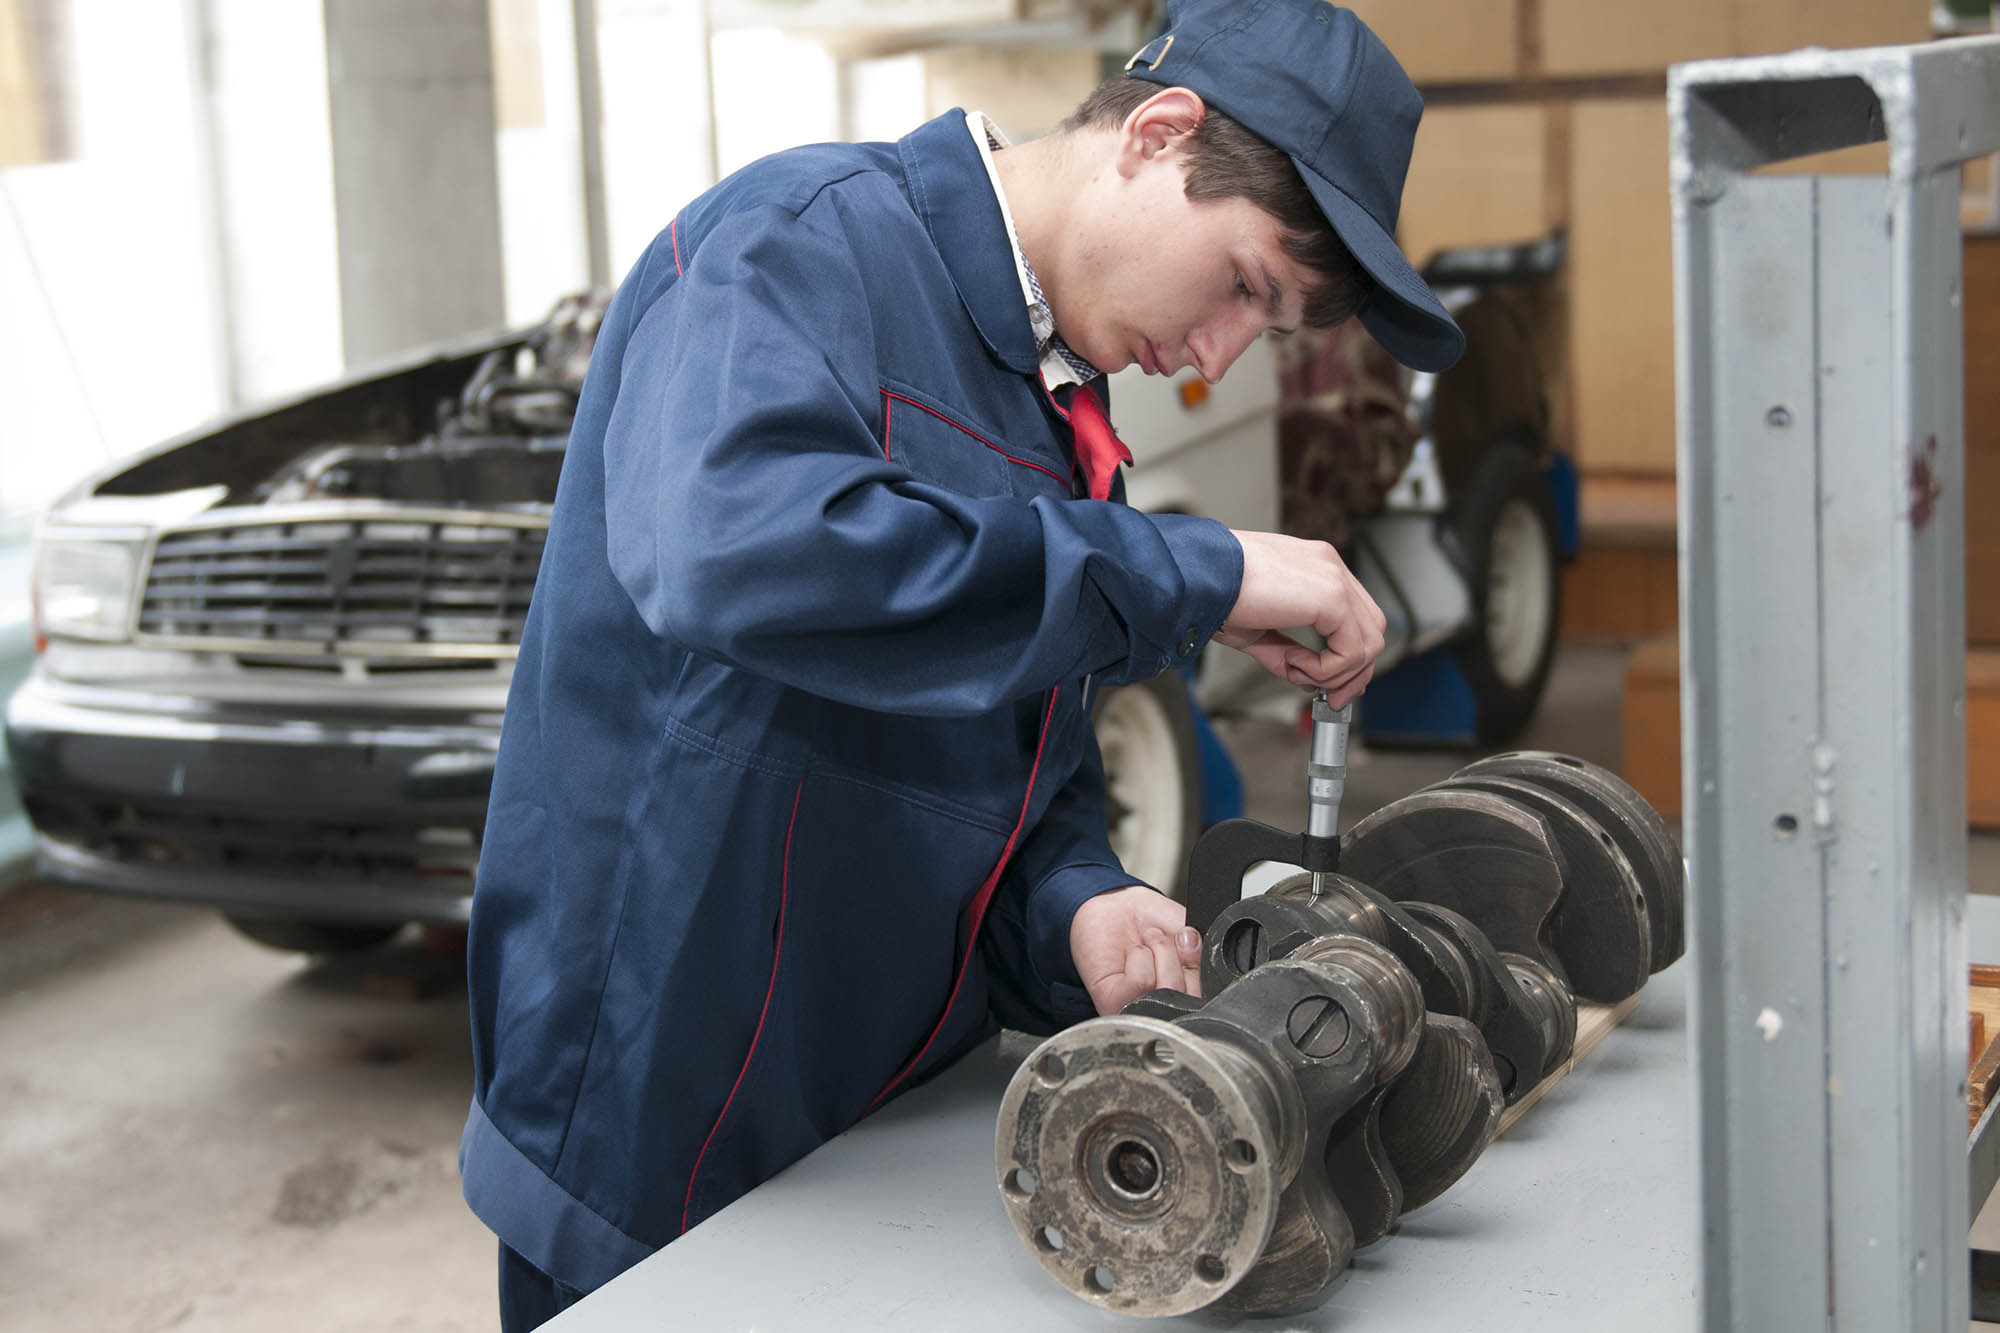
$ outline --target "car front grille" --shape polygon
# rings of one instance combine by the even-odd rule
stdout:
[[[383,660],[435,659],[455,665],[513,657],[518,647],[546,535],[546,520],[539,517],[432,513],[380,513],[206,524],[162,532],[152,553],[136,628],[141,644],[249,653],[263,660],[350,657]]]

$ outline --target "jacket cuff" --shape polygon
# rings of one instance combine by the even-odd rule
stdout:
[[[1202,648],[1223,625],[1240,594],[1244,563],[1242,546],[1226,526],[1216,520],[1186,515],[1165,514],[1152,516],[1175,561],[1186,589],[1179,605],[1179,618],[1171,628],[1167,640],[1159,643],[1154,667],[1160,671],[1192,664]]]
[[[1076,912],[1083,902],[1102,893],[1135,885],[1149,887],[1114,863],[1089,862],[1066,865],[1052,872],[1030,897],[1026,927],[1031,956],[1038,961],[1042,975],[1051,983],[1059,1002],[1064,987],[1077,992],[1082,985],[1070,946],[1070,929]]]

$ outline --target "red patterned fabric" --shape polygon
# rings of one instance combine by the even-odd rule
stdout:
[[[1354,319],[1327,331],[1303,330],[1279,342],[1281,526],[1289,534],[1346,546],[1354,521],[1379,511],[1388,493],[1407,466],[1420,431],[1408,413],[1404,373],[1389,354]]]

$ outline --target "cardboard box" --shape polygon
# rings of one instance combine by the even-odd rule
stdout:
[[[1677,62],[1736,54],[1731,6],[1727,0],[1673,0],[1669,3],[1635,0],[1539,0],[1539,47],[1542,72],[1553,77],[1656,73]],[[1742,0],[1752,5],[1762,0]]]
[[[1504,82],[1521,76],[1521,0],[1346,0],[1346,6],[1359,16],[1391,50],[1413,81],[1422,84],[1456,82]]]
[[[1670,476],[1675,466],[1675,397],[1671,223],[1666,112],[1663,103],[1633,99],[1582,100],[1573,105],[1570,132],[1570,354],[1577,463],[1584,470]]]
[[[1927,0],[1676,0],[1668,5],[1634,0],[1540,0],[1536,40],[1542,72],[1554,78],[1661,73],[1671,64],[1689,60],[1783,52],[1807,46],[1839,48],[1925,42],[1931,35]]]
[[[1732,14],[1734,51],[1739,54],[1750,55],[1784,52],[1807,46],[1819,46],[1833,49],[1922,42],[1932,37],[1929,0],[1736,0]]]
[[[1492,245],[1536,240],[1562,221],[1568,205],[1553,157],[1567,148],[1552,142],[1560,116],[1539,104],[1435,107],[1427,110],[1420,125],[1399,217],[1399,242],[1412,263],[1420,268],[1440,250],[1464,245]]]

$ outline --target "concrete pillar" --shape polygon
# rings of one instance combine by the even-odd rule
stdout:
[[[505,317],[491,48],[487,0],[323,0],[343,353],[348,366],[369,364],[420,345],[503,325]]]

